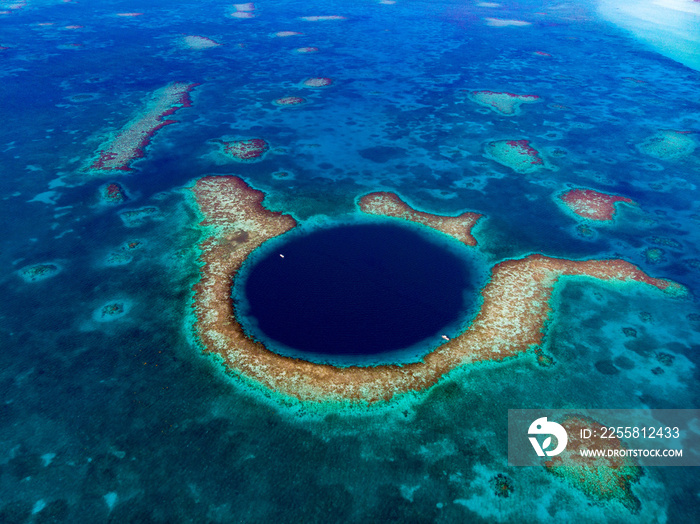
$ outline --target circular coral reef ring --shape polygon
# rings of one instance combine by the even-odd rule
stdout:
[[[247,257],[268,239],[284,234],[298,225],[292,216],[267,210],[262,204],[265,194],[250,187],[238,177],[207,177],[197,180],[191,190],[202,218],[201,225],[206,238],[200,243],[200,278],[193,288],[193,309],[195,333],[205,352],[220,357],[226,370],[280,397],[308,402],[339,402],[355,404],[371,404],[426,390],[456,368],[478,362],[499,361],[522,354],[541,343],[544,335],[543,328],[551,310],[549,304],[554,287],[563,276],[583,276],[608,281],[636,282],[651,286],[670,294],[681,295],[686,291],[683,287],[670,281],[651,277],[624,260],[598,260],[578,261],[534,255],[500,262],[491,269],[490,278],[481,291],[481,306],[467,329],[427,354],[422,361],[403,365],[353,366],[343,367],[306,361],[277,354],[247,336],[236,318],[231,298],[233,281]],[[470,232],[482,215],[468,212],[456,217],[439,216],[414,209],[393,193],[371,193],[359,199],[358,208],[365,213],[413,221],[453,236],[467,246],[476,247],[477,242]]]
[[[275,353],[313,362],[344,367],[417,362],[439,342],[457,336],[464,328],[464,320],[471,317],[478,307],[478,292],[488,276],[487,265],[478,252],[463,245],[450,236],[401,220],[355,212],[348,217],[341,217],[306,220],[289,232],[267,241],[249,256],[235,277],[232,292],[235,316],[248,335]]]

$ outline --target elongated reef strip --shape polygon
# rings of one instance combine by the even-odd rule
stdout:
[[[453,237],[469,246],[474,246],[478,243],[471,233],[472,228],[483,215],[471,212],[467,212],[455,217],[435,215],[415,210],[402,200],[396,194],[384,192],[377,192],[363,196],[359,202],[359,208],[367,214],[380,215],[404,219],[430,227]]]
[[[347,17],[336,15],[323,15],[321,16],[304,16],[300,17],[301,20],[308,21],[320,21],[339,20],[343,20]]]
[[[96,159],[89,168],[90,170],[105,171],[121,170],[126,171],[133,170],[130,166],[133,160],[144,156],[144,150],[155,133],[163,127],[178,121],[165,118],[175,113],[179,108],[192,106],[189,94],[198,84],[190,84],[174,82],[154,92],[151,98],[142,111],[133,118],[119,131],[99,148]]]
[[[519,114],[522,103],[534,103],[539,101],[540,97],[536,95],[521,95],[505,92],[481,91],[471,91],[468,96],[470,100],[484,107],[486,107],[502,115],[509,116]]]
[[[424,390],[438,382],[443,376],[459,366],[482,361],[498,361],[518,355],[540,344],[544,335],[542,328],[551,311],[549,304],[554,286],[564,276],[586,276],[607,281],[639,282],[670,293],[682,293],[684,288],[670,281],[652,278],[630,263],[620,260],[575,261],[532,255],[522,259],[504,261],[493,267],[491,278],[481,291],[483,304],[467,331],[436,348],[420,362],[406,365],[384,365],[373,367],[341,367],[313,363],[276,354],[246,336],[235,316],[231,297],[233,280],[246,258],[265,241],[293,229],[297,223],[291,216],[269,211],[262,204],[264,194],[251,188],[237,177],[202,177],[191,189],[204,220],[200,224],[206,237],[200,245],[201,278],[194,288],[195,329],[205,352],[219,355],[227,369],[240,377],[282,395],[309,401],[333,400],[370,403],[390,399],[400,393]],[[381,209],[396,210],[398,197],[387,193],[371,206],[376,211]],[[433,218],[436,224],[445,218],[411,210],[415,217]]]

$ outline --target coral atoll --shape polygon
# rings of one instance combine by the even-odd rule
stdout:
[[[435,348],[420,362],[402,365],[357,366],[345,367],[314,363],[277,354],[247,336],[236,318],[231,297],[233,280],[248,256],[266,240],[286,233],[298,224],[291,216],[267,210],[262,204],[264,195],[236,177],[207,177],[197,181],[192,191],[203,220],[200,225],[206,235],[200,246],[201,277],[194,289],[195,330],[205,351],[219,356],[227,369],[242,378],[282,395],[309,401],[340,400],[371,402],[390,399],[402,393],[425,390],[457,367],[484,361],[498,361],[524,353],[541,344],[544,334],[543,327],[551,311],[549,304],[554,288],[561,279],[569,276],[586,277],[607,281],[636,282],[673,294],[684,294],[684,288],[670,281],[650,277],[630,263],[620,260],[600,260],[578,261],[535,255],[501,262],[492,269],[491,278],[481,291],[482,306],[465,332]],[[365,208],[376,212],[386,209],[391,216],[426,222],[441,231],[446,218],[410,209],[395,195],[385,193],[365,196]],[[461,241],[469,238],[475,217],[457,217],[465,229]]]

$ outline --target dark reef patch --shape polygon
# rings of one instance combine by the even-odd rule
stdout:
[[[384,146],[378,146],[359,150],[358,153],[365,159],[378,163],[384,163],[396,158],[401,157],[405,155],[405,151],[401,148]]]
[[[611,360],[601,360],[595,363],[595,367],[597,371],[605,375],[617,375],[620,371],[613,363]]]

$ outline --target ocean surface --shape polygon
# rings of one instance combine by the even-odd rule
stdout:
[[[543,1],[507,2],[390,0],[266,1],[237,5],[216,1],[0,0],[0,221],[0,402],[0,522],[275,522],[693,522],[699,512],[697,468],[647,467],[630,488],[636,506],[598,495],[541,467],[511,467],[507,459],[508,408],[698,408],[700,351],[700,92],[698,3],[691,0],[649,6],[665,15],[628,14],[629,4]],[[472,303],[456,305],[447,324],[450,338],[467,329],[481,301],[478,291],[496,264],[535,253],[569,260],[623,258],[653,277],[679,282],[689,292],[678,298],[640,284],[620,285],[584,277],[562,281],[553,294],[542,347],[553,363],[541,367],[533,351],[503,361],[463,366],[427,390],[378,406],[304,405],[234,377],[201,347],[192,326],[193,288],[200,278],[201,217],[189,189],[201,176],[236,175],[264,194],[267,209],[290,214],[310,233],[361,220],[357,198],[374,191],[394,192],[421,212],[454,216],[469,211],[483,215],[472,232],[478,242],[463,259],[474,265]],[[98,168],[134,145],[114,140],[146,117],[162,90],[176,82],[190,85],[188,93],[159,112],[149,137],[121,169]],[[565,208],[560,195],[577,187],[627,198],[610,222],[587,221]],[[490,144],[525,140],[539,153],[542,163],[527,171],[489,153]],[[255,161],[240,162],[222,152],[222,144],[255,138],[265,140],[270,149]],[[476,101],[474,93],[486,91],[538,97],[509,113]],[[412,349],[417,359],[441,343],[438,322],[433,343]],[[406,273],[392,286],[416,293]],[[298,105],[274,104],[285,96],[305,99]],[[329,78],[330,85],[316,88],[309,78]],[[452,244],[427,228],[420,234]],[[467,247],[448,247],[458,257]]]
[[[451,337],[460,332],[464,319],[473,315],[478,292],[483,283],[478,270],[470,267],[468,253],[456,254],[420,234],[421,230],[385,224],[362,223],[318,229],[283,242],[273,242],[260,260],[250,260],[251,267],[239,272],[240,286],[235,287],[232,294],[237,306],[237,316],[253,337],[279,353],[318,361],[360,365],[417,361],[432,349],[435,339],[446,333]]]

